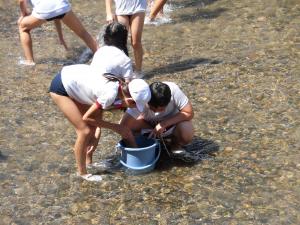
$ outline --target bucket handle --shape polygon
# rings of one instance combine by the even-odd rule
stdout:
[[[122,152],[120,151],[124,150],[124,146],[123,148],[119,143],[115,148],[115,153],[118,153],[118,151]]]

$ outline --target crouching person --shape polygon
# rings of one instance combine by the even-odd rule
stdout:
[[[192,123],[193,114],[193,108],[187,97],[175,83],[171,82],[155,82],[150,85],[151,98],[144,108],[143,113],[133,108],[129,108],[123,116],[120,123],[122,126],[130,128],[134,132],[142,132],[150,129],[149,137],[159,138],[162,137],[171,137],[171,150],[174,151],[191,142],[194,134],[194,131]]]

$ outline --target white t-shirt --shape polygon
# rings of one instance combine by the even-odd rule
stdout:
[[[141,113],[135,108],[128,108],[126,112],[130,115],[136,119],[141,115],[145,121],[149,122],[151,124],[157,124],[157,123],[166,119],[176,114],[177,113],[187,105],[189,101],[187,97],[175,83],[171,82],[162,82],[169,86],[171,90],[171,99],[165,110],[166,111],[155,113],[150,109],[148,105],[146,105],[143,112]]]
[[[91,67],[93,67],[95,71],[99,72],[100,74],[109,73],[113,74],[114,75],[125,79],[128,80],[132,79],[133,75],[132,62],[131,60],[123,51],[116,47],[112,46],[104,46],[100,48],[99,48],[94,55],[91,63]]]
[[[132,15],[141,12],[145,12],[147,7],[147,0],[114,0],[115,3],[116,15]]]
[[[33,8],[32,12],[32,16],[33,16],[39,19],[49,19],[63,14],[66,13],[71,10],[71,6],[68,0],[29,0]]]
[[[102,107],[102,109],[107,109],[114,103],[116,99],[118,94],[119,82],[115,82],[109,81],[96,71],[88,65],[82,64],[64,66],[61,72],[61,77],[63,85],[65,89],[69,96],[75,100],[83,104],[91,105],[97,101]]]

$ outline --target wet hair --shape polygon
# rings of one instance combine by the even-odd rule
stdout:
[[[128,32],[125,25],[122,24],[118,22],[112,22],[112,23],[105,25],[104,28],[102,36],[102,40],[104,44],[105,45],[110,46],[114,46],[120,49],[121,50],[128,56],[128,50],[127,46]]]
[[[168,85],[164,83],[160,82],[154,82],[150,85],[151,97],[150,101],[147,103],[151,106],[156,108],[159,107],[164,107],[168,105],[171,99],[171,91]]]

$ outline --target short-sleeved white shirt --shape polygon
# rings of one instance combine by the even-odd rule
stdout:
[[[98,49],[94,55],[92,60],[91,65],[95,70],[101,74],[110,73],[116,76],[123,78],[127,80],[131,80],[133,76],[132,62],[131,60],[123,51],[116,47],[112,46],[103,46]]]
[[[33,8],[32,12],[32,16],[33,16],[39,19],[49,19],[63,14],[66,13],[71,10],[71,6],[68,0],[29,0]]]
[[[171,82],[162,82],[169,86],[171,90],[171,99],[164,112],[155,113],[150,109],[148,105],[146,105],[143,112],[141,114],[137,109],[133,108],[128,108],[126,112],[130,115],[136,119],[140,116],[146,121],[152,124],[155,124],[168,118],[171,116],[175,115],[177,113],[187,105],[189,101],[187,97],[175,83]]]
[[[89,65],[81,64],[64,66],[61,72],[61,77],[63,85],[68,95],[73,99],[83,104],[91,105],[97,101],[102,107],[102,109],[107,109],[114,103],[116,99],[118,94],[119,82],[115,82],[109,81],[96,71]]]
[[[116,15],[132,15],[141,12],[145,12],[147,7],[147,0],[114,0],[115,3]]]

